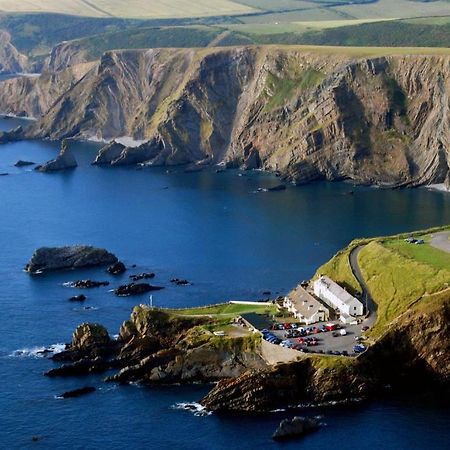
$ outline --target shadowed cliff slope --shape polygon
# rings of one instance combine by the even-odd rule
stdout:
[[[242,47],[222,49],[162,49],[107,52],[86,74],[73,76],[74,68],[29,81],[25,91],[22,80],[9,80],[1,84],[0,110],[14,113],[18,111],[41,117],[29,131],[27,137],[112,139],[127,135],[146,142],[138,147],[124,148],[120,155],[103,152],[102,163],[119,164],[147,163],[152,164],[219,163],[247,168],[263,168],[279,172],[297,184],[323,178],[331,180],[349,178],[358,182],[385,185],[414,185],[443,182],[448,171],[450,141],[449,132],[450,55],[410,55],[364,56],[364,50],[317,50],[294,47]],[[6,92],[24,92],[14,99]]]

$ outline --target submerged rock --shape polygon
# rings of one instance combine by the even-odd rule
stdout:
[[[14,165],[17,167],[22,167],[26,166],[35,165],[35,163],[30,161],[18,160]]]
[[[124,273],[127,269],[123,262],[119,261],[118,262],[110,266],[107,270],[110,274],[114,275],[118,275]]]
[[[292,419],[293,420],[286,419],[282,421],[275,432],[272,436],[272,439],[277,440],[283,440],[295,437],[298,437],[310,432],[317,430],[319,426],[319,421],[314,418],[301,417],[297,416]]]
[[[192,283],[185,279],[174,278],[170,280],[170,282],[175,284],[181,286],[191,285]]]
[[[273,192],[286,190],[286,185],[282,184],[279,184],[279,185],[266,189],[270,192]]]
[[[40,166],[37,166],[35,169],[41,172],[51,172],[72,169],[78,166],[77,162],[65,139],[62,144],[60,153],[56,158]]]
[[[126,296],[137,295],[145,293],[151,291],[165,289],[159,286],[154,286],[147,283],[129,283],[131,284],[121,285],[115,291],[116,296]]]
[[[69,287],[82,289],[97,288],[95,287],[108,286],[110,283],[107,281],[95,281],[93,280],[88,279],[84,280],[78,280],[67,284]]]
[[[69,298],[69,301],[75,302],[73,301],[82,302],[84,301],[88,298],[85,295],[81,294],[81,295],[74,296]]]
[[[112,264],[118,261],[117,257],[106,250],[90,246],[79,245],[74,246],[56,247],[41,247],[35,251],[24,270],[31,273],[41,273],[45,271],[75,268],[98,266]]]
[[[87,386],[87,387],[80,388],[73,390],[64,392],[64,393],[57,397],[64,398],[70,398],[79,397],[79,396],[88,394],[93,392],[97,389],[94,387]]]

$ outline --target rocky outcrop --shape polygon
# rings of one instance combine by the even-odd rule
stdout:
[[[28,61],[26,56],[22,54],[12,45],[11,41],[11,37],[9,33],[3,30],[0,30],[0,74],[9,74],[22,73],[27,72],[29,66]]]
[[[100,149],[95,159],[92,163],[94,165],[108,165],[120,158],[123,151],[126,147],[123,145],[114,141]]]
[[[290,420],[288,419],[283,420],[272,436],[272,439],[277,440],[285,440],[290,439],[296,437],[302,436],[318,429],[320,425],[318,420],[314,418],[302,417],[297,416]]]
[[[450,56],[416,55],[367,58],[362,50],[359,56],[309,51],[294,47],[243,47],[237,48],[198,50],[186,49],[166,49],[115,51],[105,53],[99,62],[80,79],[72,75],[72,82],[67,84],[69,69],[54,74],[55,82],[49,82],[48,74],[34,81],[27,91],[20,90],[20,82],[2,86],[7,94],[0,93],[0,110],[15,111],[38,109],[43,116],[28,132],[28,137],[112,139],[127,136],[146,142],[136,147],[106,146],[98,156],[96,163],[119,165],[140,163],[158,165],[222,163],[249,169],[260,168],[279,172],[286,179],[299,184],[318,179],[351,179],[356,182],[386,186],[405,186],[444,182],[449,170],[449,129]],[[21,94],[11,96],[11,85]],[[31,107],[30,99],[37,97],[36,106]]]
[[[10,131],[1,131],[0,134],[0,144],[4,144],[12,142],[15,142],[20,140],[23,139],[23,130],[22,126],[19,126],[14,129]]]
[[[84,323],[77,327],[73,334],[72,339],[71,347],[81,351],[85,351],[91,348],[96,347],[103,346],[107,345],[111,343],[111,339],[106,328],[101,325],[93,323]]]
[[[54,172],[77,168],[78,165],[74,155],[67,142],[68,141],[63,141],[59,155],[54,159],[42,165],[37,166],[35,170],[42,172]]]
[[[264,367],[265,363],[256,351],[254,337],[230,339],[218,337],[203,327],[214,322],[206,317],[188,318],[169,314],[163,311],[140,305],[134,308],[131,319],[123,324],[117,341],[108,341],[107,331],[92,324],[84,324],[77,329],[70,344],[65,352],[56,355],[52,358],[57,361],[66,361],[63,365],[48,372],[48,376],[63,376],[105,371],[112,368],[119,370],[107,379],[119,382],[167,383],[200,381],[207,382],[237,376],[250,367]]]
[[[77,246],[55,247],[42,247],[35,251],[24,270],[31,273],[40,273],[53,270],[72,269],[113,264],[118,260],[116,256],[106,250],[90,246],[76,245]]]

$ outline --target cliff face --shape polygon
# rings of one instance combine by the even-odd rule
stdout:
[[[426,298],[419,308],[415,308],[392,323],[383,337],[356,359],[325,357],[307,357],[300,362],[280,365],[263,370],[250,370],[235,379],[221,381],[200,403],[212,410],[228,410],[259,411],[294,405],[307,401],[318,402],[334,400],[343,400],[353,397],[370,396],[381,392],[387,385],[396,390],[410,392],[420,395],[428,390],[438,392],[443,397],[449,394],[450,368],[450,294],[445,291],[428,304]]]
[[[55,138],[72,137],[79,138],[94,137],[108,140],[123,136],[148,141],[137,148],[125,148],[118,157],[116,152],[102,154],[102,163],[131,164],[146,162],[154,164],[215,163],[279,171],[296,184],[322,178],[331,180],[349,178],[358,182],[388,185],[412,185],[444,182],[448,170],[450,145],[449,124],[450,56],[418,56],[356,57],[324,51],[307,51],[296,48],[246,47],[222,49],[167,49],[109,52],[78,82],[66,84],[58,80],[66,71],[44,76],[14,99],[0,94],[0,111],[32,110],[29,98],[35,98],[43,117],[30,132],[30,136]],[[66,64],[61,51],[51,65],[55,69]],[[71,49],[68,57],[77,59]],[[50,93],[58,91],[59,97]]]
[[[60,72],[52,73],[46,73],[38,77],[30,77],[26,76],[9,79],[0,83],[0,109],[3,113],[36,118],[46,114],[61,97],[68,94],[94,65],[88,63],[72,67]]]
[[[11,74],[15,73],[26,72],[28,68],[28,61],[27,57],[19,52],[11,43],[11,37],[9,33],[0,29],[0,74]]]

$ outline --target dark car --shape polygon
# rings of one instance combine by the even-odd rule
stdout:
[[[348,356],[348,351],[344,350],[342,352],[343,357],[344,356]]]

